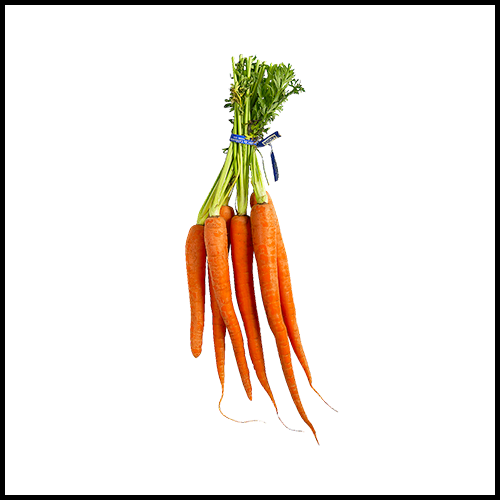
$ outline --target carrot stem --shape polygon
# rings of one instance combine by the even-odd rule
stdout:
[[[236,180],[234,176],[231,168],[234,151],[234,143],[231,142],[229,146],[223,166],[217,178],[200,210],[198,215],[197,224],[202,225],[204,224],[212,209],[212,215],[219,215],[221,206],[225,204],[226,199],[230,196]]]

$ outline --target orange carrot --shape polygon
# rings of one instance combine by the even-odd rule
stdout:
[[[279,420],[287,429],[298,432],[302,431],[289,428],[281,419],[266,374],[260,328],[255,297],[253,279],[253,249],[250,216],[243,215],[233,217],[231,228],[230,238],[233,243],[231,250],[236,294],[238,304],[245,328],[250,356],[259,381],[269,396],[275,408]]]
[[[302,405],[299,395],[292,366],[287,331],[283,318],[280,302],[280,297],[277,262],[277,235],[275,217],[272,207],[267,203],[253,205],[251,212],[252,237],[263,301],[269,325],[275,337],[282,367],[289,390],[296,407],[303,420],[310,427],[319,445],[314,427],[308,418]]]
[[[212,332],[214,340],[215,364],[219,378],[221,389],[221,393],[218,406],[220,413],[229,420],[242,424],[253,422],[266,422],[257,419],[251,420],[237,420],[228,416],[223,412],[221,407],[224,396],[225,381],[226,379],[225,370],[226,348],[225,335],[226,337],[226,327],[215,298],[215,293],[213,289],[212,281],[209,276],[208,282],[210,289],[210,305],[212,312]],[[225,205],[220,210],[220,214],[226,222],[226,226],[228,233],[231,226],[231,222],[234,212],[233,207]]]
[[[225,369],[225,339],[226,327],[215,298],[213,288],[212,279],[209,272],[209,286],[211,305],[213,324],[213,331],[216,365],[221,385],[222,393],[219,402],[219,410],[222,415],[228,418],[222,411],[220,406],[224,395]],[[230,227],[230,221],[235,211],[230,207],[224,205],[221,209],[221,214],[226,222],[226,228]]]
[[[231,225],[232,219],[234,216],[234,209],[231,207],[227,205],[223,205],[220,210],[220,216],[223,217],[226,223],[227,234],[228,240],[228,250],[229,250],[231,243],[230,229]]]
[[[316,394],[331,408],[335,411],[337,411],[326,402],[312,384],[312,378],[301,340],[298,326],[296,318],[296,311],[293,297],[290,273],[287,256],[275,208],[269,193],[267,193],[269,206],[271,205],[275,218],[276,223],[277,241],[277,257],[281,307],[284,320],[287,329],[289,340],[298,359],[305,372],[310,385]],[[250,203],[252,207],[255,203],[255,196],[252,192]]]
[[[249,399],[252,400],[252,392],[249,372],[246,360],[242,334],[232,301],[229,272],[228,253],[228,239],[225,218],[220,217],[208,217],[205,222],[205,230],[204,232],[205,244],[209,266],[209,271],[212,281],[214,295],[221,314],[230,336],[238,367],[245,390]]]
[[[201,354],[204,323],[205,297],[205,282],[206,256],[204,238],[204,225],[195,225],[191,227],[187,238],[185,251],[191,314],[190,339],[192,353],[196,358]]]
[[[235,422],[240,423],[261,422],[258,420],[253,420],[241,421],[233,419],[222,412],[221,407],[221,403],[224,396],[225,368],[225,337],[226,327],[216,301],[214,293],[211,279],[209,279],[209,284],[211,304],[213,317],[213,329],[216,364],[222,391],[218,406],[220,413],[226,418]]]

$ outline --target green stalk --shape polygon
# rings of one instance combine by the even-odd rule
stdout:
[[[261,82],[263,78],[265,70],[266,70],[265,62],[263,62],[258,75],[257,81],[253,89],[252,93],[253,95],[251,105],[253,106],[258,97],[258,95],[256,91],[257,87]]]
[[[237,62],[231,57],[233,81],[229,97],[225,106],[230,108],[234,113],[232,132],[259,140],[267,132],[271,123],[281,111],[289,96],[293,94],[298,94],[304,90],[290,65],[278,64],[267,64],[258,60],[255,56],[245,58],[241,54]],[[262,173],[257,158],[255,146],[230,142],[223,166],[198,215],[197,224],[203,224],[208,216],[219,216],[221,206],[229,203],[235,185],[237,189],[236,209],[238,214],[246,214],[248,202],[249,182],[251,180],[257,203],[263,203],[268,201]],[[249,127],[251,122],[252,127],[250,132]]]
[[[198,215],[197,224],[203,225],[207,217],[212,216],[218,216],[222,205],[227,195],[228,186],[230,186],[233,175],[232,169],[231,168],[233,156],[233,144],[235,143],[230,142],[225,161],[216,181],[212,187]],[[232,185],[234,186],[234,180]]]
[[[234,143],[231,142],[226,156],[226,160],[222,168],[220,181],[215,190],[214,197],[208,212],[208,217],[219,216],[221,206],[222,206],[227,195],[227,189],[232,180],[233,174],[232,163]]]
[[[239,145],[239,152],[238,159],[240,167],[239,174],[238,192],[237,199],[237,211],[238,215],[246,215],[248,202],[249,172],[249,163],[251,146],[247,145]],[[246,93],[243,117],[243,123],[239,130],[241,135],[249,136],[248,129],[248,125],[251,119],[250,112],[250,89],[247,89]],[[250,78],[252,69],[251,57],[248,57],[246,63],[246,74],[247,78]]]
[[[257,204],[267,203],[268,199],[262,176],[259,166],[256,154],[254,153],[251,160],[252,182],[253,190],[255,195]]]

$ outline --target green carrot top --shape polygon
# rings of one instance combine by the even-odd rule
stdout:
[[[283,109],[283,105],[291,94],[298,94],[305,91],[290,65],[280,64],[267,64],[258,60],[254,55],[246,58],[241,56],[237,62],[232,59],[232,81],[229,98],[225,100],[225,107],[229,108],[234,114],[230,121],[233,125],[232,133],[257,141],[262,139],[269,130],[269,126]],[[199,213],[197,223],[203,225],[207,217],[219,215],[221,206],[227,204],[235,185],[237,186],[237,215],[246,215],[248,201],[249,181],[251,180],[257,203],[267,202],[267,196],[256,154],[256,146],[231,142],[226,150],[226,157],[222,168]]]

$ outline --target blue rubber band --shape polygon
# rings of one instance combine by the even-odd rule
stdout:
[[[254,141],[250,139],[248,139],[243,135],[231,134],[230,139],[231,142],[236,142],[242,144],[253,145],[257,145],[257,142]]]
[[[231,134],[230,141],[242,144],[250,145],[254,145],[260,148],[269,145],[271,146],[271,160],[273,168],[274,178],[276,182],[279,177],[278,167],[272,147],[271,143],[276,139],[282,136],[277,131],[272,134],[258,142],[251,139],[243,135]]]

